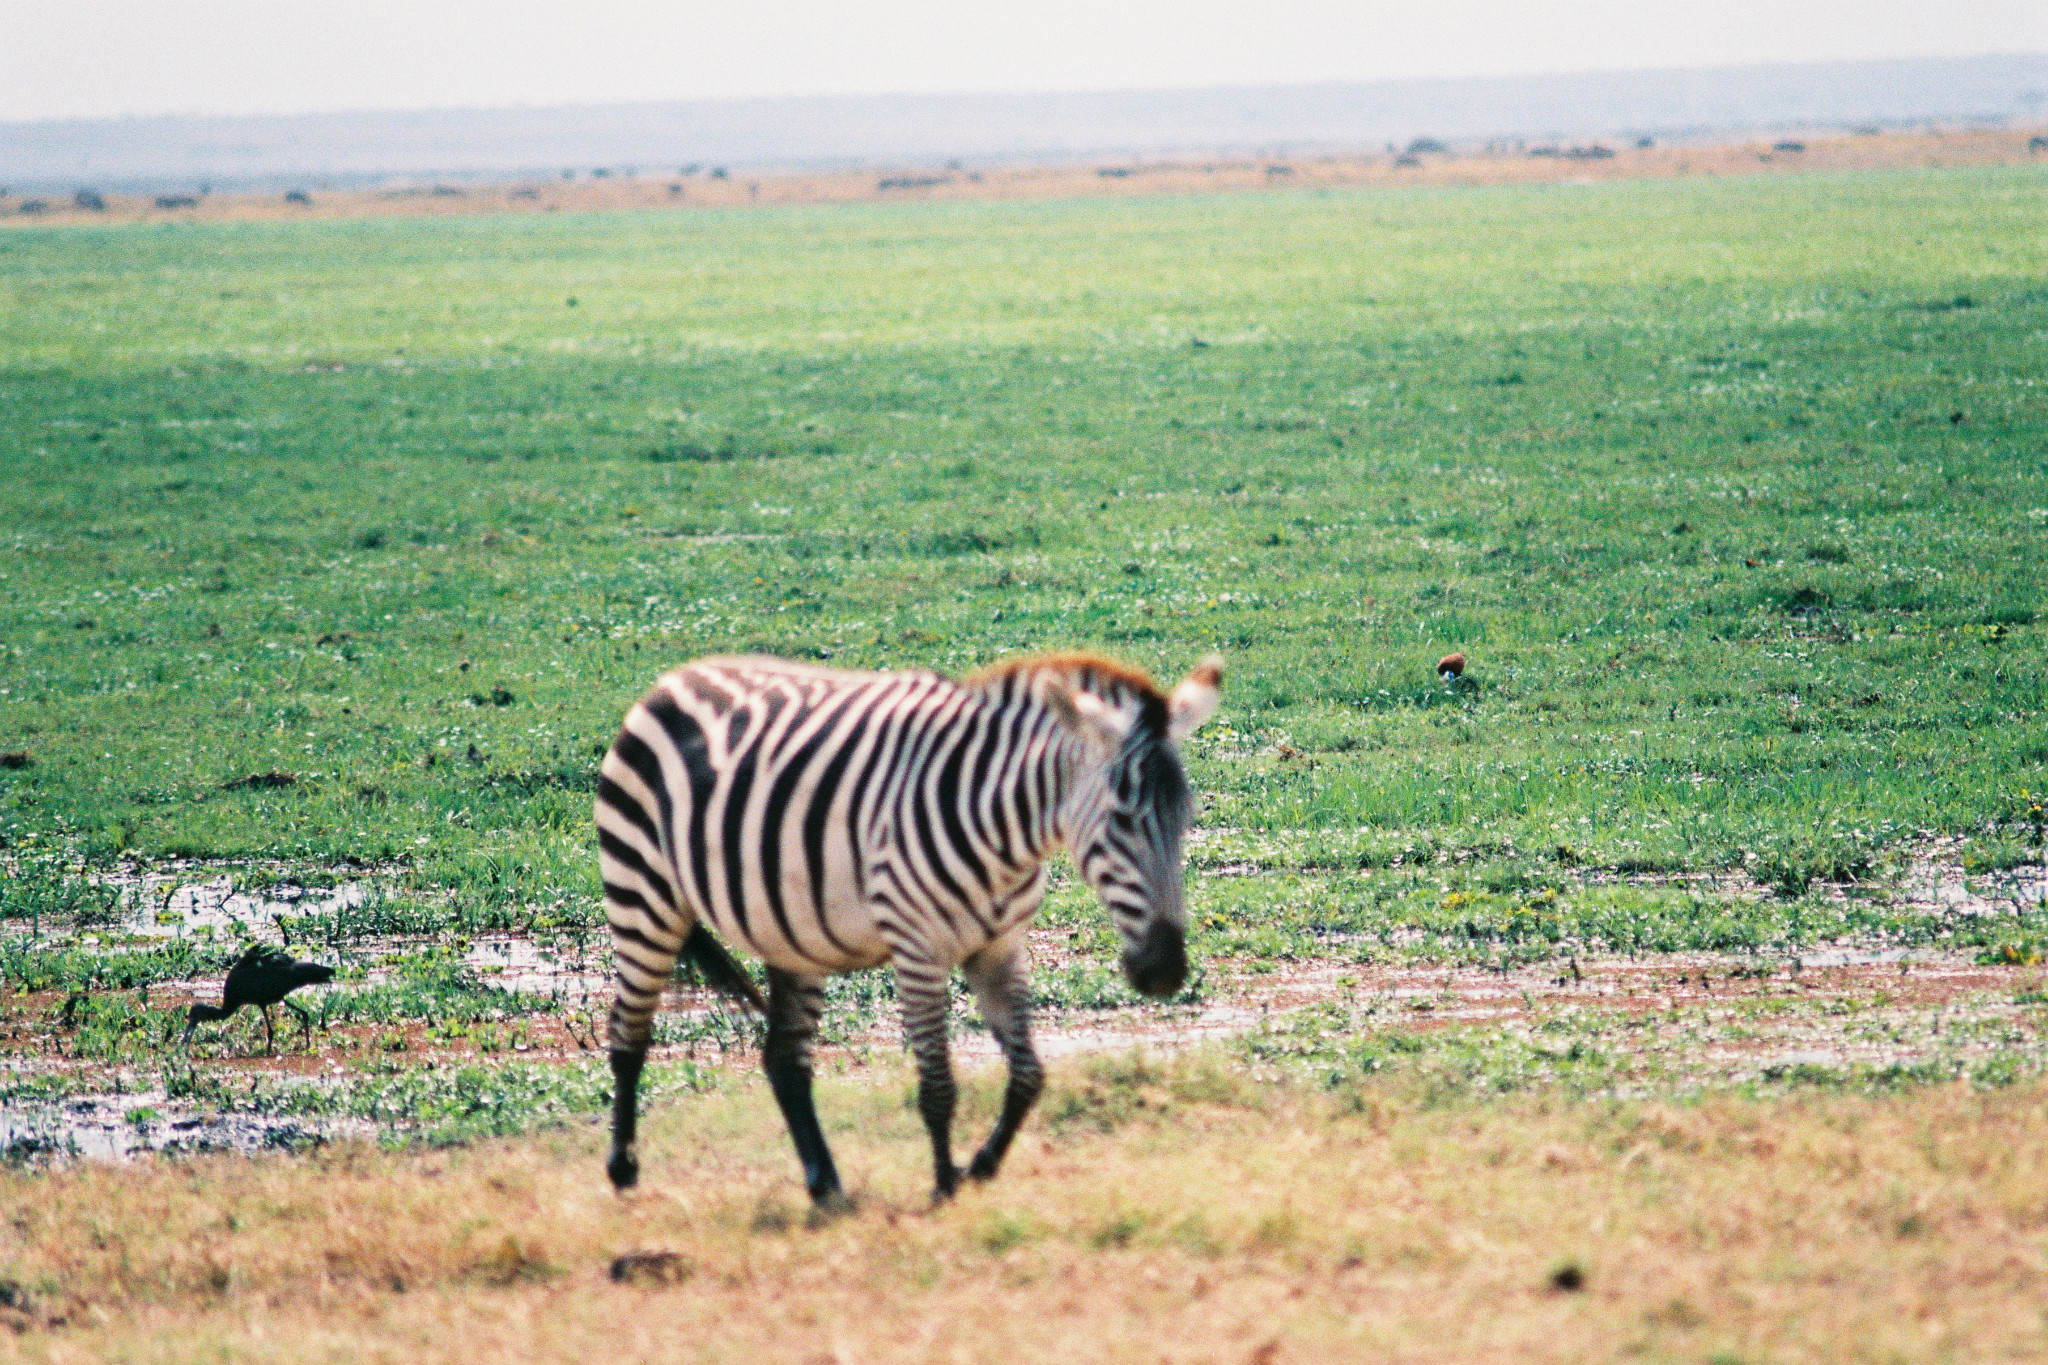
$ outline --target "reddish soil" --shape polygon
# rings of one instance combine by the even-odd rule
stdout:
[[[150,195],[108,195],[102,212],[79,210],[62,198],[45,198],[42,210],[26,214],[24,196],[0,196],[0,225],[125,221],[218,221],[577,212],[726,209],[770,206],[939,200],[1028,200],[1334,188],[1584,183],[1623,179],[1775,174],[2034,163],[2048,164],[2048,154],[2030,145],[2041,130],[2007,128],[1812,136],[1795,143],[1757,139],[1645,148],[1597,143],[1460,149],[1417,156],[1345,155],[1276,159],[1237,156],[1076,165],[1015,165],[959,170],[878,170],[747,174],[731,177],[639,175],[497,184],[415,184],[359,189],[309,191],[310,205],[287,204],[279,192],[214,194],[187,208],[159,209]]]

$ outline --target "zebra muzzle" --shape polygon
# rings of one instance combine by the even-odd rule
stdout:
[[[1178,991],[1185,982],[1187,971],[1184,931],[1179,927],[1163,920],[1157,920],[1147,930],[1142,940],[1126,948],[1122,962],[1127,979],[1135,990],[1148,997],[1167,997]]]

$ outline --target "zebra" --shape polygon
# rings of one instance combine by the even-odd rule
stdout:
[[[636,1098],[657,1002],[680,956],[696,963],[710,983],[749,1000],[767,1019],[763,1062],[816,1206],[829,1213],[850,1208],[812,1103],[812,1057],[827,975],[891,965],[932,1148],[936,1202],[951,1198],[964,1175],[952,1160],[950,1129],[957,1096],[948,1053],[949,981],[956,967],[965,975],[1009,1067],[1000,1118],[964,1173],[978,1182],[993,1177],[1044,1081],[1029,1035],[1024,935],[1046,892],[1045,858],[1062,845],[1103,901],[1123,942],[1122,967],[1133,988],[1153,998],[1176,994],[1187,976],[1181,842],[1192,804],[1178,748],[1220,701],[1221,657],[1207,657],[1168,696],[1143,672],[1089,653],[1063,653],[1013,660],[957,682],[930,671],[852,672],[758,656],[704,658],[669,672],[631,709],[600,767],[596,809],[605,910],[614,945],[615,989],[607,1033],[615,1090],[608,1177],[620,1191],[637,1183]],[[743,947],[767,964],[767,999],[719,941]]]

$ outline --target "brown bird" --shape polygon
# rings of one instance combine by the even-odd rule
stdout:
[[[310,1047],[310,1015],[284,996],[299,987],[330,982],[335,970],[325,965],[295,960],[282,949],[258,944],[251,946],[231,967],[224,982],[223,1003],[220,1007],[197,1002],[190,1008],[184,1038],[188,1044],[196,1025],[227,1018],[246,1004],[260,1007],[266,1028],[266,1054],[275,1048],[271,1006],[281,1003],[300,1018]]]
[[[1466,664],[1465,656],[1461,651],[1443,657],[1436,666],[1437,672],[1447,682],[1453,681],[1463,674]]]

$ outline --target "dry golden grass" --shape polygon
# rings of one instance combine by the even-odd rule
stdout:
[[[158,209],[149,195],[107,195],[103,212],[78,211],[65,197],[49,198],[41,214],[21,215],[19,197],[0,200],[0,224],[124,221],[227,221],[679,209],[932,200],[1031,200],[1372,186],[1381,187],[1572,183],[1614,180],[1972,166],[2048,161],[2031,143],[2038,129],[1936,130],[1806,138],[1798,151],[1784,151],[1768,138],[1644,149],[1615,144],[1610,157],[1530,156],[1526,150],[1459,151],[1398,159],[1393,155],[1330,155],[1290,158],[1230,156],[1149,162],[997,167],[978,170],[884,170],[746,174],[724,179],[653,174],[495,184],[432,184],[312,192],[310,205],[288,205],[278,192],[209,195],[192,208]]]
[[[763,1087],[657,1103],[648,1132],[644,1188],[620,1200],[602,1182],[599,1134],[589,1129],[429,1154],[337,1146],[312,1157],[170,1161],[1,1176],[0,1270],[14,1333],[0,1333],[0,1354],[39,1360],[999,1360],[1179,1361],[1712,1359],[1850,1361],[2037,1356],[2048,1349],[2048,1088],[1932,1088],[1878,1100],[1812,1093],[1764,1103],[1723,1096],[1692,1105],[1531,1099],[1426,1107],[1390,1084],[1332,1095],[1260,1083],[1216,1057],[1146,1065],[1125,1057],[1062,1070],[999,1183],[928,1210],[922,1137],[903,1100],[906,1077],[827,1083],[822,1102],[861,1212],[809,1229],[779,1121]],[[607,1270],[625,1252],[674,1253],[621,1284]],[[984,1072],[968,1107],[983,1122],[995,1094]]]

